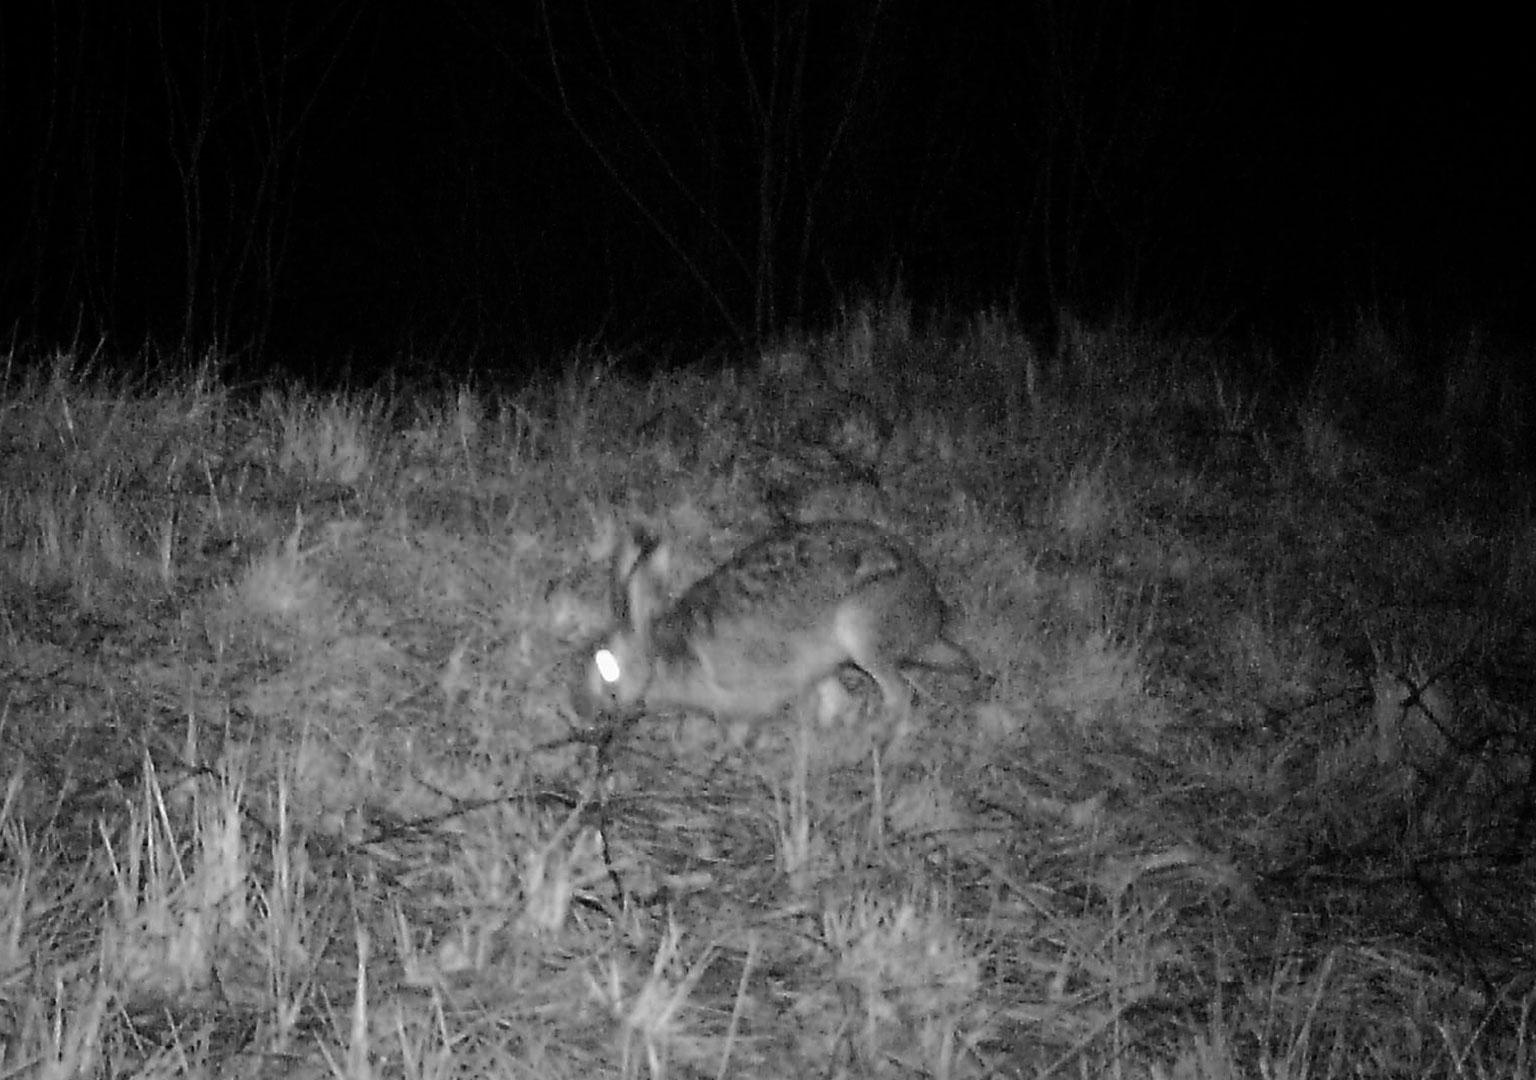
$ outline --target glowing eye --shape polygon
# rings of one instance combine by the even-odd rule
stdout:
[[[610,684],[616,683],[621,675],[619,661],[610,649],[599,649],[596,653],[594,659],[596,667],[600,676],[605,683]]]

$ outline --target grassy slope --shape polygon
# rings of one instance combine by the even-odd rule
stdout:
[[[1307,395],[1286,399],[1219,373],[1243,366],[1195,345],[1072,328],[1049,364],[1002,321],[982,317],[949,341],[914,336],[899,314],[863,312],[829,337],[739,371],[633,380],[579,368],[510,400],[466,389],[427,397],[319,397],[295,391],[239,402],[211,375],[138,390],[97,380],[68,357],[8,375],[0,418],[0,1075],[677,1076],[1531,1076],[1532,912],[1529,843],[1536,518],[1513,473],[1472,467],[1517,442],[1523,415],[1469,351],[1424,412],[1397,403],[1401,373],[1378,333],[1336,351]],[[685,581],[781,517],[873,516],[921,547],[960,614],[956,633],[993,677],[980,687],[920,674],[920,729],[886,754],[863,686],[748,733],[685,717],[649,718],[598,753],[575,733],[563,690],[606,613],[602,565],[615,521],[640,517],[675,536]]]

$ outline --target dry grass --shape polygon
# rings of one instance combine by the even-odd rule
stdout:
[[[997,314],[975,318],[956,341],[923,335],[900,307],[858,310],[830,334],[774,352],[759,368],[630,379],[618,365],[585,361],[512,397],[463,388],[423,399],[310,395],[294,388],[236,402],[211,369],[136,386],[112,381],[71,356],[7,369],[0,428],[0,1076],[747,1076],[1532,1077],[1532,681],[1536,520],[1512,467],[1526,415],[1473,340],[1448,364],[1428,408],[1406,408],[1392,335],[1365,321],[1305,394],[1282,398],[1212,346],[1068,321],[1050,358]],[[614,519],[641,518],[673,535],[684,577],[705,569],[781,515],[836,513],[851,501],[921,547],[960,614],[957,635],[989,672],[982,686],[920,674],[918,730],[888,748],[869,689],[854,678],[773,723],[734,733],[696,716],[653,716],[601,744],[578,726],[565,694],[581,646],[606,620],[602,555]],[[1502,469],[1465,471],[1489,452],[1467,425],[1492,409]]]

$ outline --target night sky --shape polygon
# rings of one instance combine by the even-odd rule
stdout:
[[[826,320],[842,305],[901,286],[920,309],[964,315],[994,305],[1041,325],[1060,307],[1162,320],[1166,325],[1291,334],[1347,322],[1362,310],[1438,333],[1478,322],[1496,333],[1525,334],[1536,280],[1536,85],[1528,32],[1491,8],[1382,6],[1380,17],[1338,15],[1347,5],[1139,3],[1134,0],[1026,0],[1014,5],[939,4],[926,0],[733,6],[712,0],[561,4],[339,0],[89,3],[0,4],[0,328],[20,343],[225,348],[296,365],[342,354],[363,365],[404,355],[507,359],[554,355],[580,342],[692,353]]]

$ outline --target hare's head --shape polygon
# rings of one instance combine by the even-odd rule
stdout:
[[[665,582],[668,566],[668,548],[643,533],[630,532],[617,543],[610,572],[611,627],[605,636],[592,646],[585,659],[581,682],[575,689],[579,712],[588,720],[598,717],[626,718],[639,713],[654,673],[652,626],[666,603]]]

